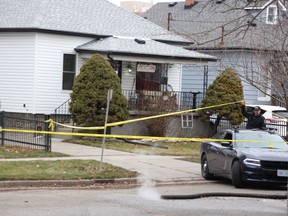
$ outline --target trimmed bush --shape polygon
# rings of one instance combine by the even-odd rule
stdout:
[[[204,107],[222,104],[239,101],[243,100],[244,97],[243,92],[243,87],[239,75],[231,68],[226,68],[213,82],[208,88],[206,98],[202,102],[202,107]],[[199,115],[202,116],[203,120],[209,121],[211,115],[216,113],[217,118],[214,124],[211,125],[210,135],[214,135],[217,131],[217,128],[222,118],[225,117],[229,120],[232,125],[239,125],[244,119],[244,118],[241,112],[241,106],[240,102],[235,104],[229,105],[199,111]]]
[[[122,121],[127,119],[129,114],[127,107],[127,101],[125,97],[122,93],[120,79],[115,72],[110,63],[99,55],[94,55],[81,67],[80,72],[76,79],[72,89],[70,107],[70,112],[71,112],[73,121],[78,125],[87,126],[103,126],[105,122],[105,118],[107,102],[107,94],[109,89],[113,89],[113,96],[110,103],[108,123]]]

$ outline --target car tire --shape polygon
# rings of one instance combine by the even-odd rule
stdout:
[[[240,167],[240,163],[239,161],[235,161],[232,166],[232,184],[237,188],[243,188],[247,185],[246,184],[242,179],[242,175]]]
[[[207,158],[206,154],[202,156],[201,163],[201,174],[204,179],[208,180],[212,180],[214,178],[214,174],[213,176],[209,171],[209,167]]]

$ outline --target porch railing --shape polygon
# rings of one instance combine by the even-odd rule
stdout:
[[[69,106],[71,98],[70,100],[70,98],[67,100],[55,109],[54,114],[54,115],[50,116],[57,122],[62,122],[60,123],[70,122],[71,116],[69,109],[71,107]]]
[[[175,91],[171,92],[151,91],[142,91],[122,90],[123,95],[125,96],[128,102],[128,110],[133,111],[131,110],[137,111],[146,110],[152,106],[162,105],[167,107],[166,111],[185,110],[197,108],[201,106],[203,98],[203,94],[200,92],[187,92]],[[67,122],[68,118],[70,121],[70,116],[69,107],[70,99],[69,99],[55,109],[53,118],[58,122]]]
[[[173,110],[184,110],[198,108],[201,106],[203,98],[203,94],[200,92],[190,92],[172,91],[174,92],[148,91],[144,90],[140,91],[122,90],[125,97],[127,98],[128,102],[128,109],[131,110],[142,110],[149,106],[157,104],[163,104],[168,106],[173,107]]]

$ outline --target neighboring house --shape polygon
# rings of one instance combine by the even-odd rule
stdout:
[[[0,110],[14,112],[44,113],[51,114],[61,104],[69,99],[74,80],[84,62],[95,53],[99,53],[105,58],[110,61],[121,79],[123,91],[132,91],[126,95],[135,97],[135,90],[166,91],[169,85],[176,91],[181,89],[181,63],[190,64],[205,64],[209,61],[216,61],[215,57],[181,48],[192,43],[189,40],[170,32],[155,24],[112,4],[105,0],[0,0]]]
[[[153,6],[153,3],[151,2],[132,1],[123,1],[120,3],[120,7],[125,9],[128,10],[128,11],[136,14],[142,16],[144,13],[146,11]]]
[[[244,89],[244,96],[247,103],[256,104],[271,104],[271,89],[272,81],[267,74],[267,67],[269,67],[269,62],[275,60],[273,52],[281,49],[281,47],[287,47],[287,28],[282,28],[277,24],[281,21],[287,19],[287,1],[273,0],[259,0],[251,1],[241,0],[237,1],[233,0],[213,0],[209,1],[199,0],[187,0],[182,2],[168,3],[158,3],[150,9],[144,15],[145,18],[170,31],[187,38],[195,43],[188,48],[216,56],[221,60],[217,62],[209,62],[206,66],[182,65],[182,84],[181,91],[205,92],[208,86],[223,69],[227,67],[233,67],[236,72],[242,77],[242,82]],[[254,87],[260,87],[260,90]]]

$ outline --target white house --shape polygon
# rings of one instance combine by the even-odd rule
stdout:
[[[209,61],[216,61],[215,57],[182,48],[192,42],[172,33],[149,21],[112,4],[105,0],[0,0],[0,111],[52,114],[57,107],[70,98],[71,89],[75,78],[84,62],[93,54],[98,53],[102,55],[111,62],[121,79],[123,90],[135,90],[135,88],[160,91],[169,84],[175,90],[181,90],[182,83],[181,78],[182,64],[205,64]],[[153,87],[153,85],[147,86],[138,74],[149,72],[151,68],[154,75],[159,67],[159,75],[155,81],[158,85]],[[167,68],[166,72],[163,68],[164,64]],[[159,80],[163,80],[159,86]]]

